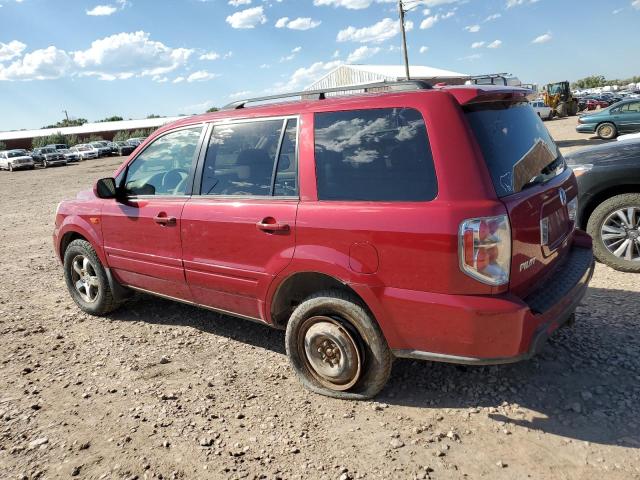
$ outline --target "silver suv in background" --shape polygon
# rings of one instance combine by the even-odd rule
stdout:
[[[9,150],[0,152],[0,169],[12,171],[20,169],[34,169],[34,161],[32,157],[27,155],[21,150]]]

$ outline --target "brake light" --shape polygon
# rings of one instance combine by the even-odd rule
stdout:
[[[486,217],[470,219],[463,221],[460,226],[459,237],[459,248],[460,266],[463,272],[481,282],[495,286],[502,285],[508,283],[511,258],[511,236],[509,220],[506,214],[494,217]]]

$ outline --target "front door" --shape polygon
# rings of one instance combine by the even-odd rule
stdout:
[[[185,280],[181,251],[181,217],[183,209],[191,191],[193,168],[201,139],[202,125],[172,131],[161,136],[147,146],[129,165],[120,184],[126,193],[126,199],[120,201],[106,200],[102,210],[102,227],[105,250],[110,268],[121,283],[144,290],[184,300],[191,300],[191,295]]]
[[[201,195],[192,197],[186,204],[182,216],[183,257],[187,281],[196,302],[220,310],[257,319],[265,319],[263,307],[267,289],[276,274],[283,270],[292,259],[295,246],[295,226],[298,203],[298,183],[296,145],[297,135],[297,118],[278,118],[214,126],[203,166],[197,182]]]
[[[620,134],[628,133],[632,133],[640,131],[640,101],[636,102],[632,102],[624,104],[618,109],[619,111],[616,116],[617,120],[616,122],[618,126]]]

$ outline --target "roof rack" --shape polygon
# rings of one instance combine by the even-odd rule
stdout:
[[[324,100],[327,93],[335,93],[362,90],[366,93],[377,90],[383,89],[399,91],[422,90],[432,88],[431,84],[420,80],[405,80],[407,81],[387,82],[380,82],[367,84],[338,87],[316,90],[302,91],[268,96],[258,97],[240,100],[233,102],[223,107],[224,110],[245,108],[246,104],[281,99],[296,97],[301,97],[301,99]]]

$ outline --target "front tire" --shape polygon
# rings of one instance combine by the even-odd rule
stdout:
[[[14,171],[14,168],[12,163],[9,163],[8,168],[9,171],[12,172]]]
[[[640,193],[632,193],[614,196],[601,203],[593,212],[589,218],[586,231],[592,236],[594,256],[601,262],[617,270],[625,272],[640,273]]]
[[[119,304],[114,298],[107,277],[106,272],[91,244],[85,240],[78,239],[71,242],[64,253],[64,276],[67,287],[72,298],[81,310],[91,315],[104,316],[117,308]]]
[[[294,311],[287,325],[286,334],[286,349],[291,365],[304,386],[310,391],[334,398],[359,400],[371,398],[381,391],[387,382],[391,372],[393,357],[380,328],[365,307],[353,295],[339,290],[330,290],[312,295],[302,302]]]
[[[599,125],[596,130],[596,133],[598,137],[604,140],[608,140],[613,139],[617,136],[617,130],[614,124],[609,122],[606,122]]]

